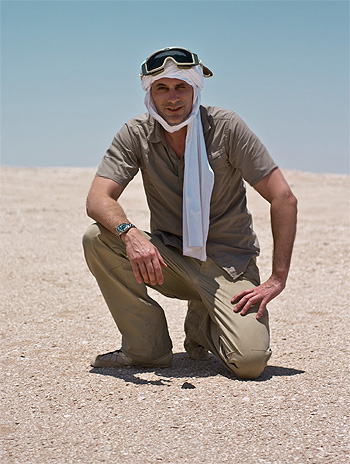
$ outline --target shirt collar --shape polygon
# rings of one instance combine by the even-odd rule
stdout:
[[[204,134],[208,132],[211,128],[210,120],[208,114],[206,107],[200,106],[201,121],[202,121],[203,131]]]
[[[150,131],[148,138],[149,142],[153,143],[157,143],[161,141],[163,141],[164,136],[163,135],[162,127],[159,122],[154,119],[151,115],[149,115]]]

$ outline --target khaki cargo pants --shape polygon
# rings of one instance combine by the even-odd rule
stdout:
[[[185,334],[211,352],[231,371],[241,378],[255,378],[260,375],[270,358],[268,317],[267,310],[259,321],[255,317],[259,307],[254,307],[244,316],[234,312],[230,301],[234,295],[243,290],[259,284],[259,272],[253,259],[242,277],[235,281],[209,257],[205,263],[182,255],[181,251],[165,245],[156,237],[148,233],[144,234],[158,249],[168,267],[163,269],[164,281],[163,285],[150,286],[166,296],[188,301],[188,311],[185,322]],[[99,224],[93,224],[88,229],[83,238],[85,256],[89,269],[95,277],[112,315],[122,336],[122,350],[132,359],[139,364],[160,358],[171,352],[172,346],[163,309],[147,293],[147,285],[137,283],[126,254],[123,241]]]

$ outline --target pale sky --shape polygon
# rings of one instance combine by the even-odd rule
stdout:
[[[176,45],[192,49],[214,73],[214,77],[206,80],[201,104],[220,106],[237,112],[260,138],[280,168],[323,173],[349,173],[349,1],[195,1],[49,1],[13,1],[1,1],[1,65],[2,69],[1,106],[1,164],[12,166],[71,166],[96,167],[115,134],[127,120],[145,111],[138,67],[146,57],[159,48]]]

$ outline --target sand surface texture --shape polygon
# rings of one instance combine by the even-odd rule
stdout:
[[[91,221],[85,214],[85,200],[95,169],[30,169],[2,168],[1,291],[2,336],[1,383],[1,460],[3,464],[97,463],[242,464],[258,463],[349,464],[348,412],[349,272],[349,180],[347,176],[310,174],[291,171],[284,172],[300,202],[298,231],[288,288],[269,305],[273,354],[268,367],[257,381],[242,381],[230,375],[215,358],[200,363],[189,359],[183,348],[183,324],[187,303],[152,294],[164,307],[174,345],[174,366],[161,370],[136,368],[118,369],[92,369],[88,362],[97,354],[119,348],[120,337],[96,284],[85,265],[80,238]],[[262,248],[259,264],[263,279],[269,276],[272,246],[268,205],[249,187],[249,205]],[[141,228],[148,228],[148,215],[140,178],[136,177],[122,196],[122,202],[131,220]]]

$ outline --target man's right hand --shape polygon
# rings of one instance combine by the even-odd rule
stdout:
[[[136,279],[138,283],[143,283],[154,285],[158,284],[162,285],[164,281],[162,270],[162,268],[167,267],[157,248],[146,238],[142,234],[137,228],[130,228],[127,232],[122,234],[121,238],[124,242],[126,246],[126,252],[134,273]]]

